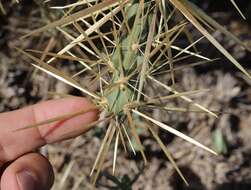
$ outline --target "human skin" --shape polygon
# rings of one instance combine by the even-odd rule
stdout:
[[[0,114],[0,163],[1,177],[0,190],[47,190],[52,187],[54,178],[52,167],[48,160],[40,154],[35,152],[37,149],[45,145],[75,137],[86,132],[89,128],[88,124],[98,119],[98,112],[92,104],[86,99],[78,97],[69,97],[69,98],[47,101],[18,110]],[[88,112],[63,121],[59,121],[37,127],[26,129],[22,129],[23,127],[31,125],[67,114],[84,110],[91,110]]]

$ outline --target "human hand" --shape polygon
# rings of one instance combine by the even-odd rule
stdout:
[[[70,113],[93,107],[94,106],[85,99],[76,97],[64,98],[66,99],[53,100],[41,103],[19,110],[0,114],[0,171],[1,181],[0,190],[47,190],[51,188],[54,178],[52,167],[47,159],[38,153],[32,152],[44,145],[56,142],[77,136],[88,130],[87,124],[97,120],[97,111],[91,111],[86,113],[61,122],[56,122],[38,127],[30,128],[31,129],[18,130],[18,129],[53,118]]]

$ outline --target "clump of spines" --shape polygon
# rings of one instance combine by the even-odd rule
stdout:
[[[205,37],[220,51],[241,71],[250,78],[249,74],[214,38],[205,27],[211,30],[219,30],[244,47],[245,45],[210,18],[203,12],[188,1],[170,0],[169,2],[162,0],[138,0],[133,1],[123,0],[90,1],[86,0],[60,7],[52,7],[64,11],[64,17],[39,29],[33,31],[24,37],[37,34],[54,28],[72,41],[57,53],[51,53],[47,51],[28,50],[28,51],[19,50],[36,62],[33,66],[81,91],[86,95],[92,98],[93,102],[104,112],[108,121],[107,129],[98,154],[91,172],[95,184],[101,170],[110,146],[114,141],[113,174],[115,170],[119,141],[127,152],[127,142],[135,154],[136,152],[130,137],[134,139],[137,144],[137,148],[141,154],[145,162],[147,162],[143,146],[137,131],[135,116],[147,121],[144,127],[149,130],[184,181],[187,182],[177,166],[172,156],[153,128],[149,123],[154,124],[165,130],[186,140],[212,153],[217,154],[202,144],[180,132],[144,113],[145,109],[161,109],[175,111],[186,111],[203,112],[213,117],[218,117],[215,113],[190,99],[189,95],[202,92],[205,90],[198,90],[186,92],[178,92],[175,87],[175,72],[181,68],[175,66],[176,61],[183,60],[189,57],[194,57],[202,60],[184,67],[189,67],[214,61],[190,49],[197,49],[195,44]],[[70,77],[52,66],[52,62],[60,59],[66,59],[78,62],[84,68]],[[88,75],[99,86],[95,92],[81,86],[77,79],[78,75]],[[177,16],[177,11],[185,16],[204,36],[194,41],[187,28],[188,23],[183,17]],[[192,105],[191,109],[170,107],[164,105],[173,98],[180,98]],[[148,84],[161,86],[166,92],[163,96],[153,97],[147,94]],[[184,32],[191,44],[185,48],[178,47],[175,42]],[[74,117],[79,112],[58,118],[53,118],[49,121],[27,127],[33,127],[64,118]],[[171,86],[161,79],[161,75],[169,75]],[[43,60],[36,57],[30,53],[42,54]],[[75,53],[74,49],[80,51],[79,55]],[[51,58],[45,62],[47,56]]]

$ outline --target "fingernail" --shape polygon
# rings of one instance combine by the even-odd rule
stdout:
[[[17,181],[19,186],[19,190],[35,190],[36,188],[36,180],[33,174],[29,171],[23,170],[25,171],[18,172],[16,178],[17,176]]]

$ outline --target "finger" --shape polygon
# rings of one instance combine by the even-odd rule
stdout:
[[[1,190],[49,190],[53,184],[54,178],[53,170],[48,160],[39,154],[35,153],[30,153],[19,158],[10,165],[9,166],[4,172],[1,178]]]
[[[74,112],[76,112],[80,110],[92,108],[94,106],[84,98],[75,97],[65,98],[66,99],[53,100],[45,102],[19,110],[11,112],[0,114],[0,165],[8,161],[13,160],[22,155],[26,153],[36,149],[46,144],[55,142],[72,137],[72,132],[77,131],[74,135],[75,136],[79,135],[89,129],[85,126],[89,123],[97,119],[97,111],[95,110],[89,112],[82,115],[76,116],[70,119],[62,121],[56,122],[38,127],[34,127],[29,129],[21,130],[16,130],[26,126],[41,122],[45,120]]]

